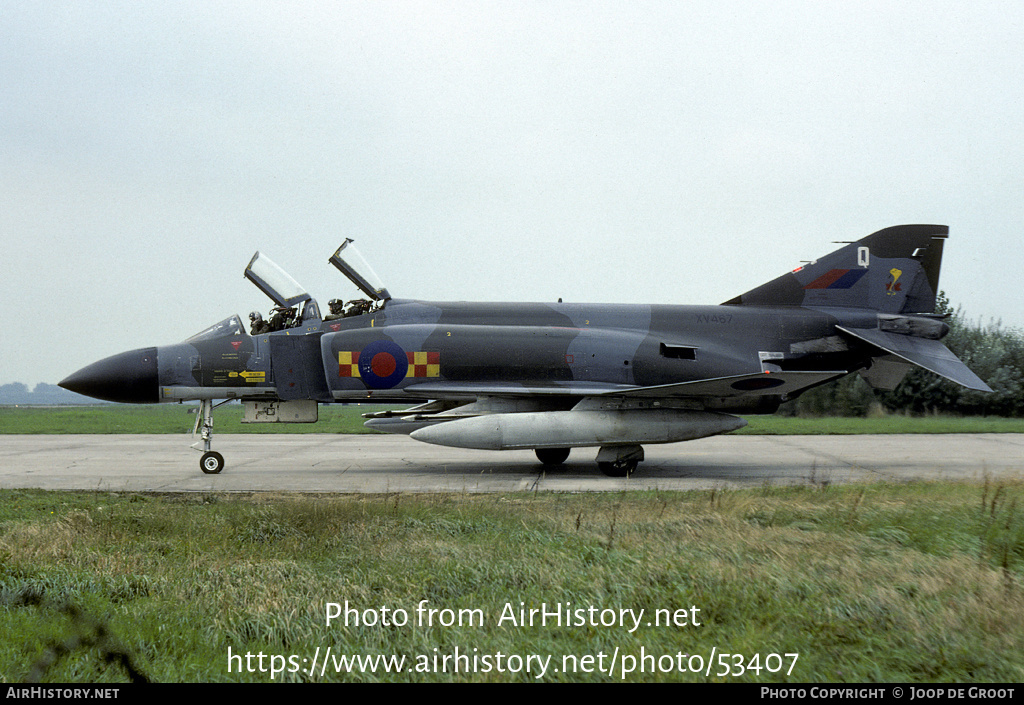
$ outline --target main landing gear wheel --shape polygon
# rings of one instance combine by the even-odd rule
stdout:
[[[620,460],[622,461],[604,462],[599,462],[598,467],[601,472],[608,477],[621,478],[627,477],[635,471],[638,465],[638,461],[634,460]]]
[[[546,466],[555,466],[563,464],[570,454],[570,448],[537,448],[535,453],[539,461]]]
[[[216,474],[220,473],[224,466],[225,461],[223,457],[220,453],[213,451],[209,451],[204,453],[200,461],[200,466],[204,474]]]
[[[639,463],[644,460],[644,452],[642,446],[634,444],[618,446],[602,446],[597,457],[597,464],[600,471],[606,476],[618,478],[625,478],[632,474],[636,469]]]

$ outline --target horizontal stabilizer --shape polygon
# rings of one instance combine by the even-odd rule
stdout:
[[[837,326],[838,330],[876,347],[895,356],[921,367],[972,390],[992,392],[991,388],[973,372],[944,345],[940,341],[885,332],[877,329],[851,328]]]

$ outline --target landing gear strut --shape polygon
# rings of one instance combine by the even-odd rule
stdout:
[[[202,450],[203,454],[200,460],[200,468],[204,474],[217,474],[221,472],[225,464],[223,456],[219,453],[211,450],[213,430],[213,409],[216,408],[212,400],[202,400],[198,410],[196,423],[193,432],[193,436],[200,431],[201,441],[190,446],[197,450]],[[227,399],[216,406],[227,403]],[[203,445],[201,449],[197,446]]]
[[[597,464],[602,473],[610,477],[626,477],[632,474],[640,462],[644,460],[644,452],[641,445],[625,445],[621,446],[602,446],[597,457]]]

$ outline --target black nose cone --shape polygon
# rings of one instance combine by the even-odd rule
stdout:
[[[74,392],[106,401],[129,403],[158,403],[158,383],[157,348],[152,347],[122,353],[91,364],[59,382],[59,386]]]

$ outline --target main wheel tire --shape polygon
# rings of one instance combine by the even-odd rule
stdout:
[[[212,451],[205,452],[200,461],[200,466],[203,473],[208,474],[219,474],[223,469],[225,462],[223,457],[220,453]]]
[[[560,465],[564,463],[570,454],[570,448],[537,448],[535,453],[539,461],[544,465],[549,466]]]
[[[602,473],[608,477],[623,478],[632,474],[636,469],[638,465],[638,461],[634,460],[621,460],[612,462],[599,462],[598,466]]]

